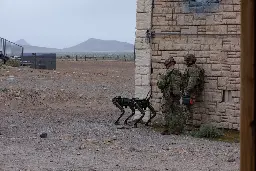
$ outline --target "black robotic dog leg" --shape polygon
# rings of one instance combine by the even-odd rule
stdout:
[[[119,121],[121,119],[125,112],[124,108],[118,103],[116,102],[114,102],[114,105],[121,110],[122,113],[121,114],[117,120],[115,121],[115,125],[119,125],[120,124]]]
[[[142,119],[145,115],[145,111],[135,102],[135,107],[141,112],[142,116],[138,119],[137,120],[134,125],[134,128],[137,128],[137,125]]]
[[[126,125],[128,124],[128,120],[133,116],[135,115],[135,110],[134,106],[129,105],[131,106],[128,107],[132,110],[132,114],[128,116],[128,117],[124,122],[125,126]]]
[[[146,123],[146,124],[144,125],[149,126],[149,124],[156,115],[156,112],[153,107],[149,104],[149,106],[148,107],[153,114],[150,118]]]

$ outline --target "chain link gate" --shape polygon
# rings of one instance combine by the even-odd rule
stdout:
[[[0,50],[4,56],[9,57],[19,56],[20,58],[23,54],[23,46],[17,44],[6,39],[0,37],[1,41],[0,39]]]
[[[7,61],[11,59],[15,59],[16,61],[16,59],[20,60],[20,59],[23,55],[23,47],[6,39],[0,37],[0,59],[4,61],[4,63]]]

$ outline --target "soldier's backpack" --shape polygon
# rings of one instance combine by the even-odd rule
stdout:
[[[205,70],[202,68],[197,66],[197,67],[199,70],[199,78],[197,86],[197,92],[199,96],[203,91],[204,89],[205,77]]]

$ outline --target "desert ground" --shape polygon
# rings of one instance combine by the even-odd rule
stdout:
[[[9,67],[0,69],[0,117],[0,170],[7,171],[135,171],[139,170],[144,171],[238,171],[240,157],[239,143],[232,143],[200,139],[184,135],[172,135],[162,136],[159,131],[141,124],[136,128],[121,129],[113,123],[121,112],[112,104],[111,99],[117,95],[132,97],[134,93],[134,62],[116,61],[64,61],[58,60],[56,71],[46,70],[36,70],[24,67],[17,68]],[[40,138],[41,133],[47,133],[47,138]],[[131,112],[127,109],[126,117]]]

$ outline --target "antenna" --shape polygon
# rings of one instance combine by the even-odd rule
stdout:
[[[152,96],[150,94],[149,98],[148,96],[150,92],[150,89],[146,97],[146,99],[148,99]]]

